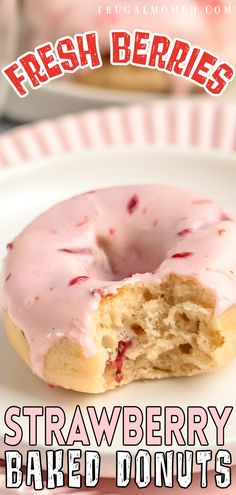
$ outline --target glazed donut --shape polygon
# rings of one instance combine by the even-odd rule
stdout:
[[[30,224],[16,239],[9,243],[1,279],[3,309],[6,329],[10,342],[32,371],[49,384],[83,392],[98,393],[141,379],[186,376],[212,371],[230,361],[236,354],[236,223],[210,199],[190,191],[163,185],[135,185],[92,191],[67,200],[53,207]]]

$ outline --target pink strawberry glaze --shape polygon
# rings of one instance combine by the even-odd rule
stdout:
[[[187,190],[161,185],[135,185],[99,190],[89,194],[83,194],[56,205],[31,223],[14,241],[14,249],[10,249],[5,259],[1,279],[2,306],[18,326],[24,330],[30,348],[33,371],[43,378],[43,359],[51,345],[58,339],[65,337],[80,343],[86,356],[94,355],[96,351],[93,317],[102,297],[107,294],[115,294],[120,287],[137,282],[143,284],[158,283],[171,273],[195,277],[205,286],[213,290],[216,296],[216,312],[219,314],[236,302],[236,224],[214,202]],[[127,206],[134,197],[138,198],[131,215]],[[111,224],[116,235],[110,235]],[[50,234],[56,228],[58,235]]]

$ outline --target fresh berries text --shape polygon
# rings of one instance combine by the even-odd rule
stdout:
[[[188,41],[178,38],[171,39],[167,34],[153,33],[146,30],[134,30],[132,33],[126,30],[111,30],[110,35],[110,65],[131,65],[164,72],[171,75],[185,79],[202,88],[209,94],[213,96],[221,96],[235,76],[235,68],[226,61],[221,61],[217,55],[198,46],[193,45]],[[75,72],[81,69],[99,69],[103,65],[99,47],[99,41],[97,31],[81,33],[73,37],[65,36],[57,40],[54,45],[50,42],[43,43],[33,50],[23,54],[1,71],[20,98],[26,97],[29,92],[27,85],[34,89],[39,88],[50,81],[61,77],[66,74]]]

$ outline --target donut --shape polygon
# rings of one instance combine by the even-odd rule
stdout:
[[[24,231],[8,244],[1,277],[1,299],[6,330],[11,344],[36,375],[52,386],[59,386],[81,392],[99,393],[125,385],[135,380],[187,376],[213,371],[229,362],[236,354],[236,222],[210,199],[185,189],[164,185],[133,185],[90,191],[57,204],[33,221]]]

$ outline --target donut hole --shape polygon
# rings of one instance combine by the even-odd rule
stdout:
[[[105,257],[108,261],[110,268],[115,277],[116,269],[114,262],[114,258],[112,246],[112,242],[106,237],[98,236],[96,240],[96,243],[99,248],[102,252]],[[112,277],[113,279],[115,278],[113,277]]]
[[[133,233],[133,237],[130,232],[127,237],[125,245],[122,244],[122,250],[120,245],[112,238],[104,236],[97,236],[96,241],[98,247],[102,253],[101,259],[106,259],[112,273],[112,280],[116,281],[128,278],[135,274],[149,273],[154,272],[163,260],[160,256],[159,251],[154,245],[152,237],[150,232],[144,234],[139,232],[138,227]],[[148,291],[147,292],[147,298],[148,296]]]

